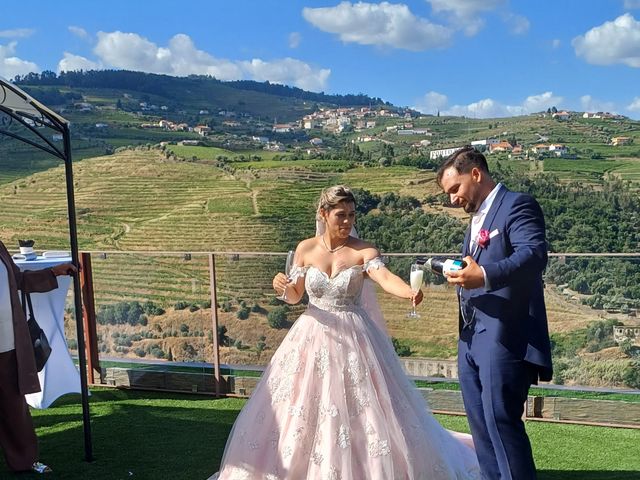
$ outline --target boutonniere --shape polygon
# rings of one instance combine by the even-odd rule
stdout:
[[[478,233],[476,238],[476,242],[480,248],[486,248],[486,247],[489,243],[491,238],[489,230],[485,229],[481,229]]]

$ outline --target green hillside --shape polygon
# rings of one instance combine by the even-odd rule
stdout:
[[[360,95],[326,95],[264,82],[223,82],[207,77],[175,77],[124,71],[83,72],[30,74],[18,80],[19,86],[44,103],[55,109],[71,122],[73,158],[77,160],[113,153],[117,148],[132,145],[153,145],[163,142],[198,141],[202,147],[174,147],[173,151],[182,158],[214,159],[218,156],[250,158],[254,160],[315,159],[377,163],[384,156],[390,164],[435,168],[438,162],[429,159],[429,150],[465,145],[475,140],[493,138],[521,145],[525,151],[540,143],[561,143],[569,148],[567,158],[524,156],[536,161],[524,164],[512,163],[507,153],[490,155],[495,160],[506,161],[520,169],[556,173],[561,179],[600,183],[605,179],[618,178],[637,182],[640,156],[640,122],[623,118],[585,119],[576,111],[567,122],[541,114],[495,119],[426,116],[386,104],[379,99]],[[369,108],[372,113],[381,110],[400,115],[366,117],[376,125],[363,130],[353,123],[337,136],[320,128],[302,129],[299,123],[303,116],[324,109],[361,106]],[[0,184],[55,166],[55,161],[10,139],[0,137]],[[160,119],[191,127],[206,125],[212,130],[204,137],[194,132],[157,128]],[[267,152],[256,138],[266,138],[281,145],[284,152]],[[293,122],[299,126],[289,133],[272,132],[273,123]],[[612,146],[612,138],[626,136],[631,140],[627,145]],[[311,153],[307,153],[312,137],[324,142]],[[358,157],[343,154],[349,144],[362,153]],[[429,130],[428,134],[399,134],[412,129]],[[344,169],[339,165],[324,164],[327,171]],[[263,168],[265,164],[254,164],[250,168]],[[363,136],[369,136],[371,141],[362,141]],[[429,144],[417,146],[422,140]]]

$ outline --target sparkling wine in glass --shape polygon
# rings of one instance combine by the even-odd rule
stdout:
[[[424,271],[421,265],[415,263],[411,265],[410,278],[410,285],[413,291],[416,293],[420,290],[423,282]],[[407,314],[407,317],[412,318],[420,318],[420,314],[417,314],[415,305],[412,306],[412,311]]]
[[[296,253],[292,250],[288,251],[286,259],[284,272],[290,282],[291,279],[290,276],[293,265],[294,253]],[[287,297],[286,296],[286,285],[285,287],[282,294],[282,295],[278,297],[281,300],[285,301]]]

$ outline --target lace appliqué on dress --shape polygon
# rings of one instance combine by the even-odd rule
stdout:
[[[272,397],[271,400],[273,404],[289,399],[291,395],[294,386],[295,374],[301,370],[302,364],[300,357],[300,352],[296,347],[284,356],[278,363],[279,369],[279,373],[269,378],[267,384]]]
[[[329,350],[323,346],[315,355],[315,366],[319,377],[323,378],[328,369],[329,365]]]
[[[348,448],[351,444],[351,440],[349,430],[347,426],[343,424],[341,424],[338,430],[337,435],[337,444],[340,448],[344,449]]]
[[[361,414],[370,403],[369,395],[364,381],[368,373],[359,360],[356,352],[350,352],[348,356],[347,361],[345,380],[345,394],[347,401],[350,416],[356,416]]]
[[[290,282],[293,283],[297,282],[299,278],[303,277],[305,276],[308,269],[308,267],[303,267],[295,265],[291,268],[291,269],[288,276]]]
[[[378,440],[373,440],[368,443],[368,452],[370,457],[376,457],[389,455],[391,451],[387,440],[376,439]]]
[[[363,271],[365,272],[369,272],[369,270],[373,268],[378,269],[385,266],[384,262],[381,257],[378,256],[364,263],[363,267]]]

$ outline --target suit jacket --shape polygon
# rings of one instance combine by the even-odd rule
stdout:
[[[485,269],[489,289],[460,290],[461,302],[471,306],[474,312],[475,333],[485,332],[518,357],[538,367],[538,375],[541,380],[551,380],[552,375],[551,352],[543,290],[542,274],[547,262],[544,216],[539,205],[530,195],[508,191],[504,186],[499,189],[481,228],[493,233],[487,245],[469,251],[470,227],[466,233],[463,248],[463,256],[470,255]],[[460,330],[462,331],[462,315],[460,315]]]
[[[7,270],[13,319],[14,338],[17,364],[18,386],[21,394],[35,393],[41,390],[35,363],[33,348],[25,317],[19,297],[18,291],[24,289],[25,292],[45,292],[55,289],[58,285],[56,277],[50,269],[22,272],[14,263],[4,244],[0,240],[0,260],[4,263]]]

